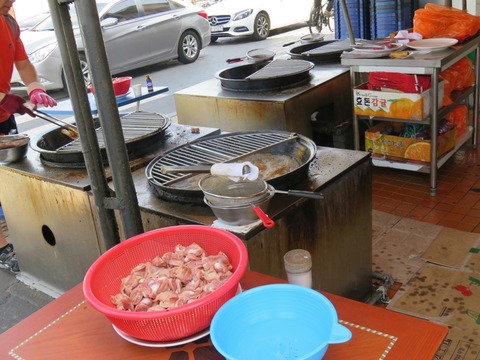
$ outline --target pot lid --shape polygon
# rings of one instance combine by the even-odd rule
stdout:
[[[314,64],[308,61],[302,60],[295,60],[290,59],[286,60],[274,60],[268,63],[263,67],[257,71],[246,77],[246,79],[259,79],[257,80],[264,79],[275,78],[297,74],[310,71],[314,66]]]

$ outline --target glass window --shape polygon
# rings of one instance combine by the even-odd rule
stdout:
[[[112,17],[117,18],[120,22],[130,20],[139,17],[138,10],[134,0],[125,0],[115,5],[111,8],[108,11],[103,17],[104,18]]]
[[[48,18],[36,25],[33,29],[39,31],[50,31],[54,29],[53,22],[53,21],[50,15]],[[68,5],[72,24],[73,28],[78,28],[79,25],[76,13],[76,9],[74,5],[70,4]],[[100,12],[107,3],[98,1],[96,4],[97,6],[97,11]]]
[[[143,0],[141,1],[144,11],[145,15],[149,15],[167,11],[169,11],[172,9],[168,0]]]
[[[175,1],[171,1],[171,4],[174,9],[181,9],[185,8],[185,5]]]

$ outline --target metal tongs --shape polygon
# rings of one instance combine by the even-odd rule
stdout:
[[[64,129],[63,133],[72,139],[76,139],[79,137],[79,133],[77,127],[67,122],[41,111],[37,109],[35,109],[31,111],[35,114],[34,115],[46,121],[54,124]]]

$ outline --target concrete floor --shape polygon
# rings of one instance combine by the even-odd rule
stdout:
[[[0,333],[5,331],[53,300],[54,298],[44,293],[29,286],[17,279],[15,275],[6,270],[0,269]]]

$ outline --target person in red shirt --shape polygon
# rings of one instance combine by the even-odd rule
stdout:
[[[39,104],[46,106],[56,106],[56,101],[45,92],[45,88],[40,83],[36,71],[33,65],[29,60],[23,44],[20,38],[20,30],[14,18],[9,13],[15,0],[0,0],[0,114],[0,135],[6,135],[18,132],[14,114],[28,114],[35,118],[35,114],[25,105],[26,101],[23,97],[10,93],[10,82],[12,75],[14,65],[27,88],[27,92],[34,109]],[[8,243],[2,231],[0,229],[0,267],[13,272],[19,272],[19,267],[12,244]]]

